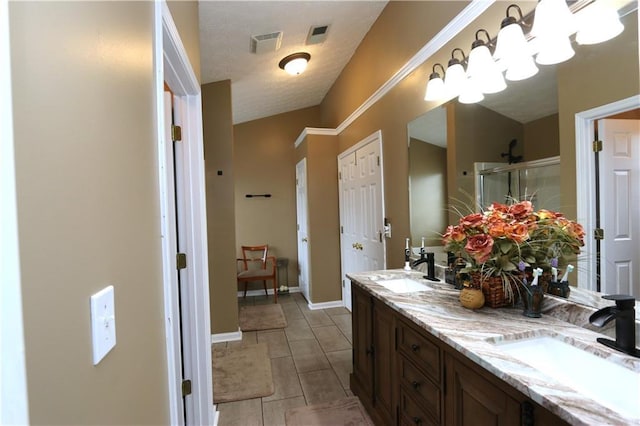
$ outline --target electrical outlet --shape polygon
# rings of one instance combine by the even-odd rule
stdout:
[[[91,314],[92,336],[93,358],[93,364],[97,365],[116,344],[115,312],[114,305],[114,286],[108,286],[99,292],[91,296]]]

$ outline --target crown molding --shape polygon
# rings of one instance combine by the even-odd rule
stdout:
[[[357,108],[335,129],[328,128],[305,128],[295,142],[296,148],[308,134],[324,134],[339,135],[343,131],[405,78],[415,70],[453,38],[457,35],[492,5],[497,0],[474,0],[466,7],[437,34],[429,41],[402,67],[388,80],[381,86],[361,105]],[[328,133],[309,133],[313,129],[314,132],[325,131]]]
[[[340,133],[336,129],[326,128],[320,128],[306,127],[301,133],[295,142],[294,147],[298,147],[308,135],[319,135],[332,136],[336,136]]]

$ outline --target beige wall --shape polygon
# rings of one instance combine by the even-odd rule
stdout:
[[[454,156],[456,165],[455,186],[448,189],[452,204],[457,205],[462,212],[470,208],[475,211],[475,201],[474,162],[506,162],[507,158],[502,158],[501,153],[507,153],[509,143],[515,138],[518,142],[513,151],[514,156],[522,156],[523,142],[523,128],[522,124],[476,104],[470,105],[461,104],[456,102],[451,104],[455,111],[454,123],[456,128],[453,137],[448,139],[448,148],[455,147],[455,152]]]
[[[421,242],[423,236],[427,246],[441,245],[440,233],[444,232],[448,222],[448,215],[445,207],[448,203],[447,188],[447,149],[412,137],[410,141],[409,166],[409,175],[411,187],[411,204],[410,208],[411,218],[411,230],[412,246],[418,246]],[[434,206],[441,206],[441,208],[434,208]]]
[[[154,5],[148,2],[10,2],[10,12],[18,214],[29,412],[31,424],[167,424],[169,420],[164,322],[156,139],[153,60]],[[89,297],[109,284],[115,287],[117,346],[96,366],[92,365]],[[188,24],[197,28],[197,21]]]
[[[322,102],[322,118],[324,126],[335,128],[389,79],[448,22],[460,12],[469,3],[466,1],[390,1],[370,30]],[[429,74],[423,74],[421,78],[426,79]]]
[[[236,293],[235,217],[233,156],[234,156],[232,116],[231,109],[231,82],[227,80],[202,85],[203,126],[205,158],[207,211],[207,233],[209,264],[210,307],[212,333],[238,332],[238,313]]]
[[[530,161],[560,155],[559,140],[559,118],[558,114],[553,114],[525,124],[524,125],[524,161]]]
[[[296,163],[307,157],[307,191],[308,213],[309,247],[310,303],[321,303],[342,300],[340,255],[339,212],[337,162],[337,136],[308,135],[305,140],[296,150]]]
[[[199,9],[197,1],[189,0],[168,0],[167,4],[180,35],[180,37],[185,47],[186,52],[195,74],[198,81],[201,82],[200,57],[199,30]]]
[[[576,56],[569,61],[558,66],[558,87],[560,150],[562,164],[561,171],[561,209],[568,217],[576,218],[576,183],[575,114],[587,110],[635,95],[640,93],[638,42],[638,16],[636,12],[623,18],[624,32],[613,40],[597,45],[576,47]]]
[[[290,259],[287,273],[278,278],[282,284],[287,277],[289,286],[297,286],[296,190],[295,177],[295,151],[294,142],[306,126],[315,127],[319,125],[319,107],[316,106],[239,124],[234,126],[234,180],[235,184],[236,254],[240,257],[240,245],[270,244],[270,255]],[[265,194],[270,193],[272,198],[246,198],[246,194]],[[262,283],[251,283],[248,288],[262,288]]]

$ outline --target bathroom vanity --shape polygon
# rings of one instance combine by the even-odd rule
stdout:
[[[434,283],[422,279],[422,273],[397,270],[349,274],[352,284],[353,356],[353,372],[350,379],[351,389],[359,398],[376,424],[465,425],[487,425],[640,424],[640,359],[627,356],[596,343],[596,338],[611,330],[594,330],[587,319],[597,308],[610,304],[591,292],[576,291],[578,297],[589,300],[590,306],[551,296],[545,298],[542,318],[533,319],[522,316],[522,307],[472,310],[464,309],[458,301],[459,292],[446,283]]]

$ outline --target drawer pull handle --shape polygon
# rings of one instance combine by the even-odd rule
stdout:
[[[421,418],[417,417],[415,417],[414,416],[413,421],[416,425],[420,425],[422,422]]]
[[[420,388],[421,384],[421,383],[417,381],[413,381],[411,384],[414,390],[418,390]]]
[[[420,346],[416,344],[412,344],[411,347],[411,348],[413,352],[417,352],[420,348]]]

